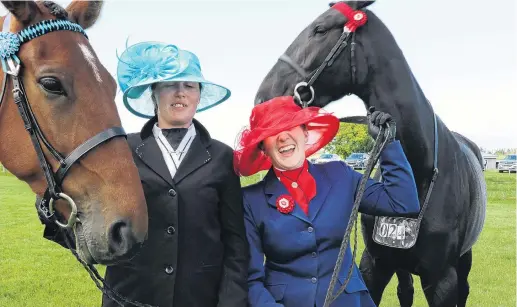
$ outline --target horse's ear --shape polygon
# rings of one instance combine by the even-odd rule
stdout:
[[[69,20],[78,24],[84,29],[91,27],[97,20],[100,14],[101,10],[103,6],[103,1],[87,1],[77,0],[72,2],[66,9],[67,13],[68,11]]]
[[[16,17],[16,19],[24,25],[28,25],[37,15],[37,14],[41,13],[37,5],[34,1],[1,1],[3,5],[12,15]]]

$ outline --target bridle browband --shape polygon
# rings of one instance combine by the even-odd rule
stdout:
[[[367,19],[367,15],[362,10],[353,10],[350,6],[343,2],[338,2],[331,7],[338,11],[346,17],[347,21],[343,28],[343,32],[338,40],[322,63],[317,69],[310,73],[300,66],[285,53],[280,56],[279,60],[284,62],[291,66],[297,73],[305,79],[305,81],[299,82],[294,89],[294,97],[304,108],[313,102],[315,95],[314,90],[312,86],[317,79],[326,67],[330,67],[334,62],[335,60],[348,44],[348,40],[352,37],[351,46],[351,65],[352,83],[354,83],[356,78],[356,66],[354,62],[355,44],[355,30],[366,23]],[[311,98],[307,101],[303,101],[299,92],[299,89],[304,87],[309,89],[311,93]]]
[[[94,136],[79,146],[65,157],[48,142],[39,125],[30,106],[21,77],[21,62],[17,55],[21,45],[33,39],[51,32],[63,30],[82,33],[88,40],[88,37],[80,25],[71,22],[67,20],[45,20],[29,26],[17,33],[9,32],[11,14],[8,14],[5,18],[0,38],[0,56],[4,77],[0,101],[0,108],[5,97],[8,76],[11,76],[13,87],[12,91],[14,100],[24,124],[25,128],[29,134],[47,183],[47,188],[42,198],[38,200],[37,209],[46,220],[45,222],[54,222],[62,228],[68,229],[74,226],[77,221],[77,207],[73,199],[62,191],[61,185],[71,166],[90,151],[101,144],[115,137],[127,136],[122,126],[109,128]],[[63,199],[67,201],[71,209],[71,213],[66,224],[61,223],[56,217],[53,202],[58,199]],[[55,174],[45,156],[39,140],[43,143],[50,153],[61,164]]]

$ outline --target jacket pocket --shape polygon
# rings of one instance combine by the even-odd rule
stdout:
[[[359,278],[354,276],[352,276],[349,281],[346,287],[345,288],[344,292],[349,293],[347,294],[354,293],[360,291],[369,291],[363,281]],[[346,278],[344,277],[339,277],[339,282],[341,287],[345,282]]]
[[[220,273],[222,270],[222,266],[218,264],[205,264],[201,266],[197,271],[198,274],[207,274],[211,275]]]
[[[201,268],[201,270],[213,270],[218,269],[222,266],[219,264],[203,264]]]
[[[279,302],[283,299],[286,287],[287,287],[287,284],[275,284],[273,285],[265,285],[265,287],[271,294],[277,303],[278,302]]]

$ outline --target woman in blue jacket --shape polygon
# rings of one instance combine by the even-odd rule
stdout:
[[[263,170],[269,170],[263,180],[253,185],[243,188],[246,230],[251,252],[248,281],[249,291],[249,302],[251,307],[319,307],[323,304],[354,202],[354,197],[362,175],[340,161],[318,164],[309,163],[306,158],[323,147],[333,139],[339,128],[339,120],[334,116],[314,107],[302,108],[295,104],[292,97],[278,97],[254,107],[250,119],[250,127],[241,134],[239,146],[235,151],[234,168],[239,175],[248,176]],[[399,141],[394,139],[394,123],[389,114],[376,111],[369,116],[369,133],[376,139],[380,127],[390,120],[391,134],[380,157],[380,167],[383,172],[383,183],[369,179],[359,208],[360,212],[373,215],[410,215],[419,213],[419,203],[413,174]],[[357,267],[354,262],[351,278],[344,292],[330,306],[375,306]],[[345,279],[352,261],[350,247],[348,246],[336,286],[340,288]]]

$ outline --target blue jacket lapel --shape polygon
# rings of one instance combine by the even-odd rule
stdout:
[[[322,168],[315,165],[309,162],[309,171],[314,178],[316,182],[316,195],[311,201],[309,205],[309,217],[311,222],[313,222],[318,213],[325,202],[332,185],[330,180],[327,175]]]
[[[268,202],[272,207],[276,208],[276,201],[281,195],[285,194],[290,195],[288,191],[285,187],[276,176],[272,168],[268,172],[265,178],[265,192],[268,198]],[[302,210],[299,205],[296,204],[293,211],[289,214],[298,218],[310,224],[312,224],[307,216]]]

